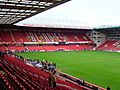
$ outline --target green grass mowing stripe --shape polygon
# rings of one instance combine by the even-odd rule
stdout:
[[[85,80],[100,86],[104,87],[111,86],[112,90],[119,90],[120,86],[120,78],[119,80],[120,74],[120,53],[111,52],[95,51],[75,51],[71,52],[40,52],[42,53],[37,52],[33,52],[21,53],[21,55],[27,58],[36,59],[44,59],[49,61],[56,62],[59,69],[64,72],[79,78],[81,78],[85,79]]]

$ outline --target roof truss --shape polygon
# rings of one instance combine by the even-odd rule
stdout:
[[[37,14],[44,11],[54,7],[61,4],[66,2],[70,0],[0,0],[0,24],[14,24],[22,20]]]

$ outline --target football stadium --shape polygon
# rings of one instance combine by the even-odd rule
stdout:
[[[120,8],[118,0],[91,0],[91,2],[87,0],[0,0],[0,90],[120,90],[120,20],[119,16],[120,16],[119,10]]]

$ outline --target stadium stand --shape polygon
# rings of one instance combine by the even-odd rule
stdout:
[[[0,39],[1,37],[0,42],[36,42],[40,41],[45,42],[54,42],[65,41],[72,42],[87,41],[91,41],[86,35],[82,34],[65,33],[42,33],[36,32],[38,33],[32,32],[24,32],[20,31],[22,32],[15,31],[7,32],[8,31],[5,31],[1,32],[1,34]],[[7,37],[4,37],[5,36]]]
[[[41,47],[46,51],[56,51],[58,48],[56,46],[50,45],[45,46],[47,45],[45,45]]]
[[[119,52],[120,50],[120,31],[119,27],[115,27],[113,28],[109,28],[97,29],[95,30],[101,32],[101,34],[105,34],[105,41],[99,45],[96,49],[99,50],[103,50],[110,51]]]
[[[29,51],[36,50],[34,51],[42,50],[40,51],[44,50],[42,47],[42,46],[26,46]]]
[[[4,46],[0,46],[0,50],[2,51],[6,51],[7,49],[8,48]]]
[[[90,44],[94,41],[91,41],[85,34],[79,33],[77,33],[73,32],[75,33],[64,32],[60,31],[62,32],[55,32],[47,33],[51,30],[48,30],[48,32],[43,32],[39,31],[37,32],[33,31],[29,31],[25,30],[27,31],[4,31],[0,32],[1,34],[0,38],[0,42],[2,46],[0,46],[0,47],[2,51],[9,50],[15,51],[18,50],[18,51],[25,50],[33,51],[34,50],[39,51],[37,50],[44,51],[56,51],[61,49],[62,50],[85,50],[92,49],[92,44]],[[67,44],[67,45],[64,44],[68,43]],[[7,37],[4,37],[5,36]]]
[[[109,50],[114,51],[120,51],[120,41],[118,40],[109,40],[107,41],[98,47],[97,46],[97,50],[108,50],[111,51]]]
[[[5,55],[5,59],[1,61],[0,62],[0,66],[2,69],[2,73],[0,70],[0,76],[3,81],[5,82],[2,82],[7,84],[3,84],[6,86],[4,87],[9,89],[7,90],[16,90],[14,89],[22,90],[20,89],[25,90],[27,89],[32,90],[53,90],[53,88],[50,88],[48,82],[48,78],[50,74],[49,72],[43,71],[39,69],[32,66],[27,65],[22,61],[18,59],[12,55],[11,56]],[[59,76],[57,76],[57,85],[56,90],[74,90],[72,89],[81,90],[92,90],[86,87],[82,86],[81,86],[70,81],[63,78]]]
[[[3,31],[5,32],[0,32],[0,37],[2,42],[13,42],[12,35],[11,37],[11,32],[7,31]],[[9,39],[8,40],[8,38],[9,38]]]
[[[50,28],[47,30],[45,29],[41,30],[40,31],[38,27],[38,31],[34,31],[34,28],[30,30],[29,31],[29,28],[22,27],[24,28],[19,28],[19,30],[15,30],[15,32],[12,28],[7,31],[3,29],[0,33],[0,50],[3,51],[9,50],[14,52],[15,51],[24,51],[22,52],[29,51],[64,51],[83,50],[92,50],[94,46],[94,42],[87,36],[87,31],[82,30],[78,31],[77,30],[73,31],[68,29],[69,30],[53,30]],[[2,83],[0,88],[11,88],[11,90],[14,90],[14,88],[18,88],[18,90],[24,89],[23,90],[29,89],[32,90],[54,90],[50,88],[48,84],[48,78],[50,74],[51,73],[45,72],[47,71],[37,70],[39,69],[25,64],[24,62],[19,60],[14,57],[10,56],[7,56],[6,58],[2,60],[0,66],[2,69],[2,71],[0,71],[2,75],[1,77],[3,76],[7,78],[6,82],[10,84],[5,85],[4,79]],[[62,77],[57,76],[57,89],[55,90],[70,90],[74,89],[79,90],[90,90],[91,87],[97,88],[99,87],[92,84],[86,82],[87,88],[86,86],[79,85],[72,81]],[[119,45],[120,44],[119,40],[109,40],[104,43],[104,44],[97,47],[97,50],[120,50]],[[100,88],[100,90],[105,90],[102,88]],[[4,87],[1,87],[2,85],[4,84]],[[23,32],[22,29],[23,29],[24,29]],[[88,88],[89,85],[90,88]]]
[[[17,50],[22,51],[20,50],[25,50],[25,47],[23,46],[10,46],[6,47],[8,48],[8,50],[14,51],[12,50]]]
[[[95,33],[95,32],[94,33],[92,29],[76,29],[54,28],[50,28],[30,27],[16,26],[12,25],[24,19],[37,14],[44,11],[61,4],[71,0],[68,0],[38,0],[15,0],[17,1],[11,0],[1,0],[0,11],[1,15],[0,16],[0,51],[3,52],[12,51],[12,52],[16,51],[20,52],[39,51],[63,51],[84,50],[92,50],[94,47],[97,43],[99,46],[95,49],[97,50],[118,51],[120,51],[120,30],[116,30],[118,31],[112,29],[112,31],[108,29],[93,29],[99,32],[102,32],[107,37],[104,37],[105,41],[103,44],[97,42],[102,42],[102,37],[100,33],[96,33],[96,34],[100,34],[99,35],[92,37],[92,39],[87,35],[90,30],[91,36]],[[13,55],[9,54],[7,55],[6,53],[5,57],[0,56],[0,90],[53,90],[53,88],[49,87],[48,80],[50,73],[42,69],[39,69],[30,65],[28,65],[22,60],[17,58]],[[72,81],[76,80],[75,77],[69,76],[71,75],[64,74],[65,77],[60,77],[63,75],[57,75],[57,85],[56,90],[107,90],[105,89],[100,87],[92,84],[86,81],[86,85],[82,85],[74,82]],[[41,6],[41,1],[42,1],[43,5],[42,6],[45,8],[40,8]],[[96,39],[96,43],[95,45],[94,41],[92,40]]]
[[[29,37],[26,32],[21,32],[15,31],[11,33],[14,40],[14,42],[28,42],[31,41],[27,38]]]

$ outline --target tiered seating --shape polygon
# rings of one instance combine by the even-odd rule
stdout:
[[[34,32],[28,32],[20,31],[22,32],[18,31],[10,31],[12,32],[2,31],[4,32],[0,32],[1,36],[0,37],[0,42],[5,42],[3,41],[8,42],[39,42],[37,41],[42,42],[53,42],[66,41],[71,42],[86,41],[90,41],[90,39],[85,35],[84,34],[80,34],[76,33],[77,34],[73,33],[48,33]]]
[[[93,42],[86,34],[85,36],[87,41],[89,41]]]
[[[50,41],[46,33],[38,33],[40,40],[44,42],[50,42]]]
[[[44,45],[46,46],[42,46],[45,51],[53,51],[57,50],[57,47],[53,45],[46,45],[48,46]]]
[[[67,41],[66,37],[65,39],[66,36],[61,33],[53,33],[57,35],[55,35],[59,42],[60,41]]]
[[[0,42],[4,41],[2,40],[0,36]]]
[[[74,50],[88,50],[92,49],[91,45],[87,45],[83,44],[84,45],[70,45],[71,49]]]
[[[72,51],[73,50],[79,50],[79,45],[70,45]]]
[[[8,46],[8,50],[14,51],[17,50],[23,50],[27,49],[23,46]]]
[[[38,41],[36,37],[37,35],[33,32],[26,32],[28,36],[32,43],[33,42],[37,42]]]
[[[8,49],[4,46],[0,46],[0,50],[3,51],[7,50]]]
[[[55,46],[54,45],[48,46],[44,45],[46,46],[27,46],[29,47],[25,46],[24,48],[23,44],[25,41],[25,45],[30,43],[31,44],[37,44],[37,42],[41,42],[41,44],[46,44],[44,43],[49,44],[51,42],[71,42],[71,43],[75,42],[73,43],[77,42],[90,41],[90,40],[85,34],[73,33],[61,33],[63,32],[59,33],[61,32],[57,33],[59,32],[54,33],[56,32],[52,33],[53,32],[49,33],[41,32],[27,31],[29,32],[21,31],[2,31],[4,32],[0,32],[0,44],[2,44],[6,43],[8,45],[6,46],[0,46],[0,50],[4,51],[7,50],[13,50],[11,51],[20,50],[27,50],[25,49],[32,50],[38,50],[53,51],[60,49],[69,50],[80,50],[87,49],[90,47],[86,45],[73,46],[67,45],[69,46],[65,45],[61,45]],[[22,46],[16,46],[16,44],[18,44]],[[14,45],[15,43],[15,46],[12,45]]]
[[[49,33],[49,38],[50,36],[52,43],[53,41],[58,42],[59,40],[59,38],[57,34],[55,33]]]
[[[31,51],[32,50],[36,50],[36,51],[40,50],[44,50],[42,46],[27,46],[27,49]]]
[[[12,31],[12,34],[14,38],[15,42],[30,42],[31,41],[28,37],[27,33],[25,32],[14,31],[13,33]]]
[[[67,37],[68,41],[72,42],[71,41],[73,42],[77,40],[74,38],[74,34],[68,33],[70,34],[65,33],[67,34],[63,34]]]
[[[11,32],[7,31],[3,31],[5,32],[0,32],[0,38],[1,40],[0,41],[5,42],[13,42],[13,39],[11,35]]]
[[[0,64],[0,66],[6,74],[7,78],[9,78],[10,81],[12,82],[12,84],[14,84],[14,85],[12,85],[14,89],[16,89],[19,90],[20,88],[21,90],[25,90],[24,86],[15,78],[16,77],[11,74],[7,69],[8,69],[13,72],[13,70],[7,66],[2,60],[2,64]],[[4,64],[3,66],[2,64]],[[6,67],[5,67],[6,66]],[[7,69],[6,69],[7,68]]]
[[[7,90],[15,90],[12,86],[9,81],[5,75],[5,73],[4,75],[1,71],[0,73],[0,78],[1,80],[0,81],[3,81],[1,83],[5,85],[5,87],[0,87]]]
[[[92,49],[91,45],[88,45],[84,44],[79,46],[80,48],[80,50],[88,50]]]
[[[107,41],[98,47],[97,46],[97,50],[109,50],[116,51],[120,51],[120,42],[115,40],[109,40]]]
[[[80,41],[89,41],[91,40],[87,40],[89,39],[83,34],[75,34],[75,35],[78,39]]]
[[[48,78],[50,74],[47,72],[41,70],[32,66],[26,65],[23,61],[19,60],[16,58],[12,56],[6,56],[4,57],[8,60],[2,60],[0,66],[6,74],[7,76],[10,80],[11,82],[8,82],[11,84],[12,81],[12,84],[14,84],[13,89],[9,89],[12,90],[17,89],[15,88],[16,86],[18,90],[26,90],[24,89],[33,90],[53,90],[53,88],[50,88],[48,82]],[[59,76],[57,76],[57,85],[56,90],[74,90],[72,89],[79,90],[92,90],[90,89],[89,89],[83,86],[81,86],[72,82],[68,81],[64,79]]]
[[[55,41],[53,42],[66,41],[72,42],[85,41],[91,41],[86,35],[80,34],[66,33],[37,33],[36,35],[39,37],[40,41],[47,42],[52,42]]]
[[[39,42],[45,42],[46,41],[42,35],[42,34],[38,32],[39,33],[36,33],[37,36],[39,40]]]
[[[118,41],[114,43],[114,47],[115,46],[117,51],[120,51],[120,40],[118,40]]]
[[[47,42],[51,42],[55,40],[54,39],[49,33],[46,33],[46,36],[48,40]]]
[[[71,50],[70,46],[68,45],[58,45],[57,48],[58,49],[70,50]]]
[[[29,46],[31,45],[27,46],[10,46],[4,47],[6,46],[0,46],[0,50],[2,51],[9,50],[13,51],[18,50],[19,51],[23,50],[36,51],[52,51],[61,50],[59,49],[64,50],[88,50],[92,49],[92,46],[90,45],[82,44],[80,45],[49,45],[35,46],[36,45]]]

